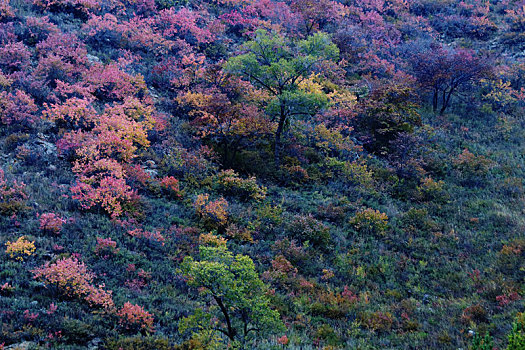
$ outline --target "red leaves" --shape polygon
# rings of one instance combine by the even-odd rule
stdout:
[[[153,316],[149,312],[145,311],[143,307],[126,302],[121,309],[117,312],[117,316],[120,318],[119,322],[125,329],[132,330],[145,330],[149,332],[153,332]]]

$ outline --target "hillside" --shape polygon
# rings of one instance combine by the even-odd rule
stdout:
[[[380,349],[525,349],[525,2],[521,0],[487,1],[419,0],[0,0],[0,349]]]

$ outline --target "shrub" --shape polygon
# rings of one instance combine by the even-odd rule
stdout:
[[[317,220],[310,214],[306,216],[298,215],[287,225],[287,227],[292,236],[302,242],[308,241],[314,246],[321,249],[327,249],[332,244],[332,240],[329,227]]]
[[[0,20],[2,20],[13,17],[15,16],[15,12],[9,4],[9,1],[7,0],[1,0],[0,3]]]
[[[96,287],[92,284],[95,276],[86,266],[84,263],[75,258],[63,258],[51,264],[48,262],[43,266],[32,271],[35,279],[39,279],[46,283],[57,286],[59,290],[69,297],[75,297],[83,299],[91,306],[101,307],[108,311],[113,310],[114,306],[110,290],[105,292],[103,284]]]
[[[72,198],[79,201],[82,209],[90,209],[95,206],[99,206],[105,210],[112,217],[118,217],[124,213],[123,202],[131,202],[136,198],[136,194],[126,183],[125,179],[112,176],[96,177],[81,176],[74,187],[70,188],[73,194]]]
[[[375,312],[369,313],[362,315],[362,320],[366,327],[371,330],[378,332],[384,332],[389,331],[392,327],[394,322],[393,315],[388,312],[377,311]]]
[[[15,93],[4,91],[0,92],[0,120],[2,123],[7,125],[16,124],[23,126],[32,126],[39,118],[34,114],[38,109],[32,97],[21,90],[16,90]]]
[[[161,187],[164,193],[168,196],[172,198],[180,198],[182,195],[179,186],[179,181],[175,178],[172,176],[168,176],[163,178],[160,180]]]
[[[210,200],[208,194],[199,194],[194,202],[194,208],[198,216],[207,224],[214,227],[221,227],[225,226],[228,220],[228,214],[227,210],[228,206],[228,202],[223,198],[213,201]]]
[[[135,336],[133,337],[123,337],[116,339],[110,339],[103,345],[109,350],[120,350],[124,349],[129,350],[175,350],[179,347],[173,347],[170,343],[169,339],[152,337]],[[180,348],[186,350],[186,348]]]
[[[0,65],[6,73],[10,73],[27,69],[31,63],[31,54],[25,45],[21,42],[10,42],[0,47]]]
[[[147,231],[140,229],[129,230],[128,233],[129,235],[136,238],[159,242],[163,245],[165,240],[165,237],[158,231]]]
[[[43,8],[47,10],[64,11],[72,10],[83,13],[87,13],[90,11],[98,9],[100,7],[100,3],[96,0],[33,0],[33,4],[39,7]]]
[[[26,185],[22,182],[18,182],[15,180],[11,182],[6,179],[4,171],[0,168],[0,214],[6,215],[10,215],[18,213],[18,212],[26,209],[28,207],[24,204],[28,198],[28,196],[25,191]]]
[[[453,160],[453,164],[460,174],[459,174],[464,180],[477,182],[481,179],[485,178],[492,165],[492,162],[484,156],[477,156],[475,155],[467,149],[464,149],[462,153],[460,154]]]
[[[238,240],[252,243],[254,242],[252,234],[253,232],[254,231],[247,227],[242,227],[234,224],[230,224],[226,229],[226,230],[225,234],[228,236]]]
[[[134,331],[145,330],[143,331],[152,332],[153,330],[153,316],[148,312],[143,309],[143,307],[126,302],[121,309],[117,310],[117,315],[119,318],[119,324],[127,330]]]
[[[110,238],[104,238],[96,237],[97,243],[95,247],[95,254],[99,255],[104,253],[106,257],[109,254],[117,253],[118,249],[116,248],[117,242],[114,241]]]
[[[40,230],[47,231],[55,234],[59,234],[61,230],[64,223],[66,223],[66,220],[61,218],[61,217],[54,213],[43,213],[45,214],[41,214],[39,219],[40,225]]]
[[[8,241],[6,244],[7,247],[6,252],[10,257],[15,259],[19,261],[23,261],[25,257],[29,257],[34,253],[36,249],[33,240],[33,242],[27,240],[24,236],[20,236],[16,241],[12,242]]]
[[[431,201],[440,203],[444,203],[447,199],[447,195],[443,187],[445,182],[441,181],[434,181],[431,177],[427,177],[422,180],[420,185],[417,188],[418,191],[422,200],[427,201]]]
[[[508,345],[507,350],[520,350],[525,348],[525,313],[518,313],[515,321],[512,326],[512,329],[508,336]]]
[[[235,171],[230,169],[231,170],[224,170],[217,174],[215,185],[222,192],[228,195],[235,195],[245,200],[250,199],[258,201],[264,199],[266,195],[266,188],[257,184],[255,176],[247,179],[241,179]]]
[[[354,217],[350,220],[350,224],[354,226],[360,233],[369,234],[384,235],[388,227],[388,216],[380,211],[369,208],[360,210],[356,213]]]

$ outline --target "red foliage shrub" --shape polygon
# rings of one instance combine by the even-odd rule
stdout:
[[[154,318],[149,312],[145,311],[143,307],[126,302],[121,309],[118,310],[117,315],[119,318],[119,324],[126,329],[135,331],[140,330],[144,330],[149,332],[153,332],[153,324]]]
[[[175,198],[180,198],[181,194],[179,186],[179,181],[175,178],[171,176],[163,177],[160,181],[161,186],[164,192],[169,196]]]

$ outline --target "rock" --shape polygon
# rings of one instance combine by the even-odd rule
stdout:
[[[152,160],[147,160],[145,163],[145,165],[147,168],[156,169],[157,167],[156,163]]]
[[[98,338],[93,338],[88,344],[88,350],[97,350],[101,344],[102,343],[102,339]]]
[[[58,168],[54,165],[49,165],[47,169],[51,172],[55,172],[57,169]]]
[[[24,342],[15,344],[8,346],[3,349],[7,350],[27,350],[33,348],[35,348],[37,344],[34,342],[26,341]]]
[[[158,171],[157,171],[153,169],[146,169],[144,170],[149,176],[150,174],[150,177],[154,178],[158,176]]]
[[[89,54],[87,54],[86,57],[88,61],[92,64],[95,63],[99,63],[101,59],[96,56]]]

